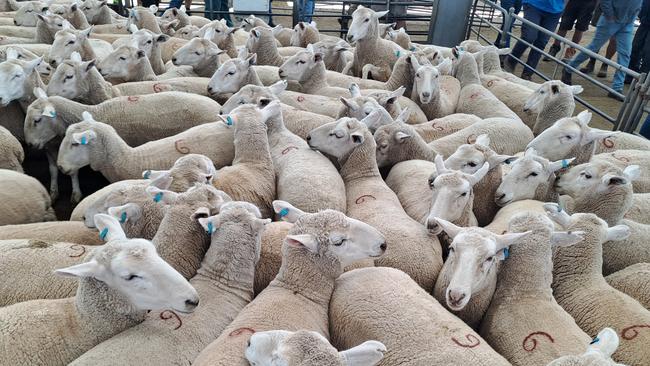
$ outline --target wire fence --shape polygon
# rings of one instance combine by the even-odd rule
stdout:
[[[499,47],[509,44],[511,39],[521,42],[540,53],[555,64],[552,73],[548,75],[538,69],[527,69],[545,80],[557,79],[556,74],[564,68],[569,69],[574,75],[579,76],[596,87],[624,98],[616,115],[611,115],[605,111],[580,97],[576,95],[576,100],[587,108],[613,124],[613,129],[632,133],[636,131],[650,97],[650,78],[646,73],[641,74],[608,59],[586,48],[537,25],[514,13],[514,8],[506,10],[490,0],[475,0],[470,17],[466,38],[471,38],[474,34],[478,40],[491,45],[495,42],[486,36],[485,31],[490,30],[501,35]],[[632,82],[626,95],[622,95],[607,85],[574,67],[558,57],[556,57],[526,41],[512,31],[515,22],[535,29],[560,42],[561,48],[557,54],[562,55],[567,47],[575,48],[576,52],[583,52],[589,56],[616,70],[619,70],[631,78]],[[525,62],[519,58],[509,55],[525,67]]]

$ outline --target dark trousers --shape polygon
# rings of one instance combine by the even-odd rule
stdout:
[[[518,14],[521,10],[522,6],[522,0],[501,0],[499,5],[507,11],[512,7],[514,10],[514,14]],[[500,46],[502,35],[503,34],[499,33],[495,41],[495,45]],[[504,21],[501,28],[502,31],[506,31],[505,16]],[[508,40],[504,46],[505,48],[510,47],[509,37]],[[507,31],[509,32],[511,30],[511,26]]]
[[[549,13],[541,10],[529,4],[523,4],[524,14],[524,18],[554,33],[562,13]],[[524,24],[521,31],[522,35],[522,39],[540,49],[545,48],[550,36]],[[523,74],[532,75],[533,71],[537,66],[541,55],[538,51],[531,49],[526,62],[527,67],[524,68]],[[519,59],[529,46],[518,40],[511,54],[511,55]]]
[[[640,73],[646,73],[650,71],[650,24],[642,24],[637,29],[636,33],[633,40],[629,66],[629,68]]]

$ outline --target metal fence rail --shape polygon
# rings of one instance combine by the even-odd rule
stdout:
[[[576,101],[613,124],[613,129],[633,133],[637,128],[649,99],[650,79],[646,74],[640,74],[634,71],[591,51],[584,47],[541,27],[514,13],[514,8],[507,10],[489,0],[476,0],[472,9],[467,34],[468,39],[474,34],[477,40],[490,44],[495,44],[482,33],[482,29],[491,29],[501,34],[501,44],[497,45],[503,47],[512,38],[523,43],[547,57],[556,64],[552,75],[547,75],[536,69],[528,69],[545,80],[555,79],[558,71],[563,67],[570,69],[574,74],[580,76],[597,87],[605,91],[614,93],[625,98],[616,116],[612,116],[580,97],[576,96]],[[571,47],[617,70],[621,70],[624,74],[630,76],[633,81],[626,96],[618,93],[605,84],[569,65],[561,59],[551,55],[519,37],[512,32],[514,21],[518,21],[543,33],[560,42],[561,48],[558,55],[563,55],[566,47]],[[511,55],[511,57],[526,68],[527,66],[524,61]],[[495,17],[503,17],[503,23],[495,21]],[[502,30],[501,25],[505,25]]]

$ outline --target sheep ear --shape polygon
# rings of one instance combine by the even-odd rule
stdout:
[[[340,97],[340,101],[351,110],[354,111],[358,110],[359,108],[359,107],[356,102],[353,101],[344,97]]]
[[[538,155],[535,149],[531,147],[531,148],[526,149],[524,153],[524,157],[531,157],[538,156]]]
[[[138,30],[138,29],[137,25],[134,24],[130,24],[128,27],[128,31],[132,34],[136,33]]]
[[[403,132],[399,131],[395,133],[395,139],[400,143],[404,143],[406,140],[411,138],[412,136]]]
[[[91,60],[81,64],[82,67],[80,68],[82,69],[84,73],[88,73],[96,64],[96,62],[95,60]]]
[[[515,161],[519,157],[508,155],[504,155],[497,154],[490,156],[487,160],[490,165],[491,169],[492,168],[504,163],[509,164]]]
[[[110,215],[106,214],[96,214],[93,219],[96,227],[99,231],[100,239],[104,240],[108,242],[115,240],[121,240],[126,239],[126,235],[123,230],[120,224],[116,218]]]
[[[155,15],[158,11],[158,6],[154,5],[151,5],[149,8],[150,12]]]
[[[41,114],[42,115],[47,117],[54,118],[57,116],[57,113],[54,106],[50,103],[46,103]]]
[[[568,168],[569,164],[575,160],[575,158],[571,158],[567,159],[564,159],[553,162],[549,162],[548,169],[548,173],[552,173],[564,168]]]
[[[442,227],[442,231],[444,231],[449,237],[453,239],[454,238],[458,235],[463,228],[443,219],[439,218],[436,217],[435,219],[438,224]]]
[[[96,121],[90,112],[86,111],[82,112],[82,121],[91,122],[96,122]]]
[[[277,100],[273,100],[264,105],[260,110],[262,117],[263,121],[267,121],[271,118],[279,115],[282,111],[282,107],[281,103]]]
[[[615,225],[617,226],[609,227],[607,230],[607,235],[606,240],[609,241],[619,241],[627,239],[630,235],[631,233],[630,228],[626,225]]]
[[[208,235],[212,235],[220,225],[219,215],[215,215],[215,216],[208,217],[206,218],[202,217],[198,218],[198,222],[204,229]]]
[[[490,167],[490,163],[486,161],[480,169],[473,174],[469,176],[469,182],[472,186],[476,185],[479,181],[483,179],[488,172]]]
[[[482,134],[478,136],[475,141],[475,144],[479,144],[485,146],[489,146],[490,142],[490,139],[488,134]]]
[[[593,128],[589,128],[583,135],[580,142],[582,146],[583,146],[594,141],[611,137],[618,135],[621,131],[611,131],[601,130]]]
[[[43,60],[42,56],[27,62],[23,65],[23,69],[26,74],[28,75],[32,73],[39,66]]]
[[[44,90],[41,88],[40,87],[36,87],[35,89],[34,87],[33,94],[39,99],[47,99],[48,97]]]
[[[551,235],[550,242],[552,246],[561,247],[565,247],[570,246],[576,244],[580,242],[584,239],[584,231],[576,231],[572,232],[568,232],[553,232]]]
[[[386,10],[384,11],[382,11],[376,12],[377,18],[381,18],[385,16],[390,11]]]
[[[275,83],[268,87],[272,94],[277,96],[278,95],[286,90],[288,84],[286,80],[279,80],[279,81]]]
[[[628,184],[630,181],[626,176],[622,176],[611,174],[605,174],[601,179],[603,184],[607,186],[624,185]]]
[[[406,124],[406,122],[410,116],[410,114],[409,107],[405,107],[394,120],[394,122],[405,124]]]
[[[115,218],[122,224],[126,223],[128,221],[134,222],[138,220],[142,215],[142,208],[138,204],[134,203],[128,203],[121,206],[117,206],[108,208],[108,214]]]
[[[249,66],[255,65],[257,60],[257,54],[255,53],[251,55],[246,59],[246,60]]]
[[[576,117],[578,120],[579,124],[583,126],[587,126],[591,120],[592,117],[592,113],[587,110],[580,112]]]
[[[313,235],[309,234],[301,234],[299,235],[287,235],[285,239],[285,243],[291,247],[300,248],[305,248],[311,252],[315,254],[318,252],[318,241]]]
[[[404,86],[400,86],[399,88],[389,93],[389,97],[387,100],[387,104],[389,104],[394,103],[401,95],[402,97],[405,91],[406,90]]]
[[[201,218],[208,218],[210,215],[210,209],[207,207],[198,207],[195,212],[191,215],[191,219],[193,220],[197,220],[197,221]]]
[[[96,134],[93,130],[86,130],[86,131],[78,133],[73,133],[72,136],[72,141],[80,145],[89,145],[92,141],[96,139],[97,135]]]
[[[583,87],[579,85],[571,85],[570,88],[572,92],[573,95],[577,95],[583,92]]]
[[[439,175],[449,172],[449,170],[445,167],[444,160],[442,154],[437,154],[434,160],[434,161],[437,173]]]
[[[357,131],[350,134],[350,136],[352,140],[355,144],[359,145],[363,143],[365,139],[363,133]],[[365,120],[369,117],[367,117],[363,119]]]
[[[163,190],[159,188],[152,186],[148,186],[145,190],[154,201],[155,202],[161,202],[165,204],[170,204],[175,202],[179,194],[168,190]]]
[[[495,235],[497,246],[497,250],[501,250],[509,247],[520,242],[520,240],[524,238],[529,235],[533,231],[525,231],[527,232],[515,233],[507,233],[499,235]]]
[[[602,355],[607,358],[611,357],[612,355],[617,349],[619,345],[619,338],[617,333],[611,328],[603,328],[591,342],[586,353],[586,354],[595,353],[603,354]]]
[[[298,25],[301,30],[304,30],[306,28],[304,22],[299,22]]]
[[[260,36],[260,32],[257,30],[253,29],[250,32],[255,38],[259,38]]]
[[[543,206],[546,212],[547,216],[557,223],[561,226],[567,228],[571,225],[572,221],[571,216],[565,211],[561,207],[558,203],[545,203]]]
[[[174,16],[177,16],[178,14],[178,10],[176,8],[172,8],[171,11]]]
[[[170,36],[164,34],[160,34],[156,36],[155,41],[158,43],[163,43],[170,39]]]
[[[323,54],[319,52],[315,52],[314,55],[313,59],[315,63],[317,63],[323,61]]]
[[[8,47],[6,50],[6,60],[14,60],[18,59],[18,52],[15,48],[11,47]]]
[[[78,8],[78,4],[74,3],[72,5],[71,3],[70,10],[71,12],[75,12]]]
[[[184,4],[180,6],[179,11],[184,13],[186,12],[186,8]]]
[[[153,186],[158,188],[167,190],[171,185],[173,181],[173,177],[170,171],[149,171],[151,170],[143,172],[143,178],[147,172],[153,172],[148,175],[150,178],[145,177],[145,179],[152,179],[149,183],[150,186]]]
[[[203,36],[203,39],[208,40],[212,40],[216,32],[215,32],[214,28],[207,28]]]
[[[274,211],[279,217],[281,220],[286,221],[291,223],[295,223],[302,215],[306,214],[305,212],[295,207],[289,203],[285,201],[279,200],[275,200],[272,204]]]
[[[61,276],[70,277],[82,278],[87,277],[94,277],[99,274],[102,268],[97,261],[93,259],[93,260],[68,267],[55,270],[54,273]]]
[[[93,28],[91,25],[90,27],[89,27],[85,29],[80,31],[79,34],[80,35],[86,38],[89,38],[92,32]]]
[[[344,365],[349,366],[361,366],[376,365],[382,360],[387,349],[383,343],[374,340],[372,341],[367,341],[357,346],[345,351],[339,352]]]
[[[631,181],[633,181],[638,179],[640,175],[640,167],[637,165],[630,165],[625,168],[623,174]]]
[[[361,96],[361,92],[359,87],[358,84],[354,83],[351,83],[348,89],[352,98],[355,98]]]

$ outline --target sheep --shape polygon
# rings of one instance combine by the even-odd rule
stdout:
[[[647,151],[639,150],[617,150],[613,152],[597,154],[592,157],[591,161],[595,162],[600,161],[607,162],[618,167],[618,168],[623,169],[629,165],[639,165],[639,176],[632,182],[634,191],[636,193],[642,193],[650,192],[650,155]],[[635,197],[639,195],[635,193]]]
[[[10,131],[0,125],[0,169],[7,170],[12,170],[21,173],[23,172],[22,163],[24,159],[24,153],[23,148],[19,141],[12,135]]]
[[[449,254],[438,277],[432,294],[439,302],[473,329],[477,329],[489,305],[497,285],[497,274],[502,263],[506,258],[510,246],[519,243],[518,239],[524,235],[519,233],[498,235],[478,227],[465,228],[457,226],[445,220],[434,218],[436,227],[441,230],[453,240],[449,247]]]
[[[226,23],[221,21],[217,20],[210,22],[208,26],[205,26],[200,29],[196,29],[194,34],[190,38],[186,33],[194,30],[185,30],[186,35],[181,34],[178,38],[191,39],[197,36],[199,37],[206,38],[206,34],[210,33],[207,38],[216,44],[219,49],[224,51],[230,58],[234,58],[238,57],[239,52],[237,48],[235,36],[240,28],[228,27]]]
[[[134,24],[139,29],[147,29],[157,34],[161,34],[162,32],[159,26],[154,13],[157,11],[157,6],[151,6],[156,9],[142,7],[140,6],[136,6],[130,9],[128,18],[127,25]]]
[[[9,46],[4,49],[0,49],[0,62],[5,61],[8,59],[19,59],[27,61],[31,61],[36,59],[40,57],[30,50],[23,47],[13,46]],[[51,76],[52,71],[52,67],[45,62],[40,62],[38,66],[36,67],[36,71],[40,74],[42,78]]]
[[[624,224],[629,228],[630,236],[622,243],[605,242],[602,246],[603,263],[602,268],[605,275],[621,270],[633,264],[644,262],[650,262],[650,248],[646,245],[648,236],[650,232],[650,225],[642,224],[624,218],[625,214],[632,204],[633,194],[631,181],[635,179],[638,174],[638,166],[631,165],[623,170],[605,162],[595,162],[574,166],[555,183],[558,193],[569,195],[573,199],[567,206],[567,211],[574,212],[594,213],[611,225]]]
[[[0,26],[0,34],[2,37],[21,38],[26,38],[31,39],[35,38],[36,32],[36,28],[32,27],[12,26],[13,25],[6,26],[2,25],[4,26]]]
[[[529,111],[536,114],[537,116],[532,125],[528,123],[527,124],[533,131],[535,137],[551,126],[557,121],[563,118],[571,117],[575,109],[575,95],[579,94],[583,91],[583,87],[578,85],[570,86],[558,80],[551,80],[545,82],[528,97],[523,107],[523,111]],[[524,120],[525,123],[529,121]]]
[[[490,224],[484,227],[486,229],[496,234],[503,234],[508,232],[508,226],[511,219],[517,215],[523,213],[545,213],[543,206],[544,202],[533,200],[522,200],[514,202],[499,209],[499,210]]]
[[[0,125],[6,128],[20,141],[24,141],[23,124],[20,119],[24,119],[25,111],[34,100],[35,96],[32,92],[35,87],[45,88],[43,81],[36,70],[42,59],[38,58],[30,61],[22,61],[15,59],[10,59],[4,62],[0,63],[0,106],[5,110],[10,110],[12,113],[3,113],[0,119]],[[16,101],[13,105],[9,105],[12,101]]]
[[[589,344],[586,351],[581,355],[577,356],[573,355],[561,357],[549,363],[547,366],[622,366],[624,365],[614,362],[611,358],[612,354],[615,352],[619,344],[619,340],[618,336],[614,330],[610,328],[603,328]]]
[[[31,27],[36,27],[38,20],[37,15],[45,15],[50,6],[45,3],[38,1],[34,1],[32,2],[28,2],[17,10],[14,16],[14,23],[16,26]]]
[[[271,29],[274,37],[281,46],[285,47],[294,46],[291,44],[291,40],[293,32],[289,29],[285,29],[281,24],[279,24],[272,28]]]
[[[74,221],[54,221],[52,222],[46,222],[16,225],[7,225],[0,227],[0,240],[21,239],[64,242],[77,244],[90,245],[100,245],[104,243],[100,238],[97,231],[86,227],[83,223]]]
[[[119,22],[121,23],[102,24],[96,25],[92,25],[93,29],[92,33],[95,35],[100,34],[125,35],[129,35],[129,26],[125,23]]]
[[[351,118],[343,118],[313,130],[307,138],[309,146],[335,158],[339,161],[341,175],[345,184],[347,200],[347,214],[374,226],[382,232],[391,248],[385,256],[374,261],[377,266],[387,266],[401,269],[411,276],[424,289],[431,290],[442,264],[442,256],[440,244],[435,236],[429,234],[425,228],[406,214],[397,197],[382,179],[378,169],[375,155],[376,144],[365,123]],[[367,116],[367,120],[377,119],[377,113]]]
[[[219,56],[224,53],[216,44],[211,41],[213,31],[206,32],[205,38],[193,38],[185,45],[176,51],[172,58],[172,63],[176,66],[180,66],[184,65],[191,66],[195,74],[200,77],[212,77],[220,65]]]
[[[526,199],[530,199],[548,202],[557,202],[559,197],[554,187],[556,179],[556,172],[567,167],[573,159],[552,162],[542,157],[537,155],[535,150],[531,148],[526,151],[523,157],[519,158],[512,163],[510,171],[504,175],[500,184],[492,197],[486,197],[486,199],[493,199],[497,205],[502,207],[512,202]]]
[[[482,69],[479,63],[478,68],[482,85],[519,117],[529,128],[533,129],[536,120],[540,117],[531,110],[525,108],[526,103],[534,91],[527,87],[501,78],[497,76],[486,74],[482,74]]]
[[[457,365],[461,364],[476,365],[510,365],[507,361],[495,351],[475,332],[467,325],[445,310],[440,304],[403,272],[390,268],[364,268],[353,270],[343,274],[337,279],[329,310],[331,340],[336,349],[345,349],[359,344],[368,339],[374,339],[384,344],[387,348],[381,365]]]
[[[149,60],[146,55],[145,51],[129,46],[121,46],[98,63],[97,68],[101,75],[106,79],[110,79],[118,83],[124,82],[143,81],[163,80],[172,78],[188,76],[193,77],[197,76],[192,67],[188,66],[184,66],[173,69],[161,75],[156,75]]]
[[[178,325],[170,324],[169,319],[174,316],[168,311],[157,312],[141,323],[99,344],[75,360],[71,365],[101,364],[157,363],[161,364],[172,363],[178,364],[191,363],[201,350],[217,337],[243,307],[253,299],[253,282],[255,263],[260,257],[260,234],[267,221],[259,219],[259,210],[248,203],[232,201],[222,205],[218,215],[207,217],[197,216],[198,220],[211,237],[212,242],[195,276],[190,280],[190,284],[196,289],[201,300],[201,306],[190,316],[178,318]]]
[[[354,55],[352,51],[350,51],[351,47],[348,43],[341,39],[335,40],[327,40],[314,43],[313,46],[315,51],[323,54],[323,58],[327,70],[336,71],[347,75],[352,64]]]
[[[187,40],[189,40],[195,37],[197,32],[199,31],[199,28],[193,25],[189,25],[187,26],[178,28],[175,33],[174,36],[175,37]]]
[[[278,48],[274,40],[274,38],[271,28],[261,27],[256,27],[251,30],[246,46],[247,52],[257,54],[257,60],[260,65],[281,66],[285,59],[285,58],[302,50],[300,47],[282,47],[282,49]],[[285,56],[281,54],[285,52]]]
[[[553,266],[552,258],[553,248],[563,248],[579,243],[583,239],[581,231],[555,232],[553,223],[544,213],[525,213],[511,218],[508,231],[522,235],[499,270],[496,290],[481,324],[480,333],[495,349],[515,365],[544,365],[560,356],[574,354],[583,349],[585,343],[589,342],[590,338],[560,306],[552,296]],[[513,318],[518,320],[512,323]]]
[[[331,209],[346,213],[345,185],[335,166],[324,156],[310,149],[306,142],[286,128],[282,112],[268,118],[266,122],[268,138],[276,179],[277,199],[290,202],[301,210],[309,212],[317,212],[323,209]]]
[[[94,60],[100,60],[108,56],[113,50],[112,46],[108,43],[100,40],[92,40],[88,38],[92,28],[88,28],[80,31],[66,29],[57,32],[52,46],[49,51],[48,57],[50,64],[55,67],[71,57],[74,52],[78,52],[83,60],[87,61]]]
[[[89,23],[95,25],[111,24],[114,23],[113,17],[110,9],[107,5],[107,1],[103,0],[84,0],[81,9],[84,13]]]
[[[590,213],[578,213],[570,216],[556,204],[546,204],[545,208],[551,219],[568,230],[574,231],[579,230],[584,231],[584,241],[569,247],[558,248],[554,254],[553,283],[553,295],[559,304],[573,317],[580,328],[592,336],[604,327],[608,326],[619,332],[623,340],[613,357],[616,361],[628,364],[644,364],[649,357],[647,346],[649,335],[639,329],[650,323],[650,312],[635,300],[607,284],[602,274],[602,244],[607,241],[620,241],[629,236],[629,228],[623,225],[609,227],[605,221]]]
[[[250,339],[250,344],[246,350],[246,358],[253,365],[269,365],[277,361],[290,365],[337,366],[355,365],[360,366],[373,366],[379,363],[387,349],[381,342],[373,341],[367,341],[353,348],[340,352],[333,347],[326,338],[317,332],[301,330],[294,332],[279,330],[273,330],[253,334]]]
[[[50,5],[49,10],[51,13],[59,15],[70,22],[71,25],[76,29],[85,29],[90,27],[85,15],[81,10],[79,4],[75,3],[71,3],[69,4],[54,4]]]
[[[490,74],[521,85],[527,87],[532,90],[537,90],[540,86],[540,84],[531,81],[525,80],[501,69],[500,60],[500,56],[506,55],[510,53],[511,49],[499,49],[494,46],[484,47],[483,62],[483,70],[485,74]],[[481,51],[477,49],[469,52],[474,52]]]
[[[465,128],[435,140],[428,144],[424,141],[412,126],[404,123],[397,123],[385,125],[378,128],[374,135],[378,145],[377,158],[378,166],[383,167],[390,166],[402,161],[416,159],[432,161],[437,153],[447,157],[454,153],[460,145],[466,144],[475,141],[476,137],[486,133],[490,139],[490,147],[498,154],[513,155],[524,150],[526,145],[533,139],[532,131],[519,121],[507,118],[488,118],[472,124]]]
[[[166,21],[178,20],[178,28],[184,27],[189,25],[193,25],[198,27],[202,27],[210,22],[210,20],[203,17],[197,16],[192,16],[188,15],[185,6],[182,4],[180,8],[169,8],[164,11],[160,18]]]
[[[131,46],[144,51],[148,59],[155,74],[160,75],[164,74],[167,70],[162,55],[163,49],[167,43],[171,38],[164,34],[155,33],[147,29],[138,29],[135,25],[131,24],[129,27],[130,36],[119,39],[112,42],[112,48],[110,54],[113,50],[123,46]]]
[[[383,236],[373,227],[360,221],[348,217],[338,211],[324,210],[317,213],[305,213],[283,201],[274,201],[274,208],[287,213],[286,217],[295,223],[284,240],[282,265],[278,274],[271,284],[250,303],[239,314],[217,339],[205,348],[194,361],[193,365],[246,365],[245,352],[246,344],[252,333],[274,329],[301,330],[313,330],[328,338],[328,307],[334,287],[335,280],[343,271],[344,267],[357,261],[382,255],[386,249],[386,242]]]
[[[453,60],[453,75],[460,81],[461,89],[456,112],[461,113],[473,114],[483,119],[495,117],[504,117],[520,121],[519,117],[507,107],[504,103],[499,100],[488,90],[482,86],[480,79],[476,62],[472,55],[463,51],[458,51],[457,55]]]
[[[4,325],[2,331],[5,346],[0,353],[3,360],[18,364],[40,363],[48,365],[67,364],[95,345],[143,321],[148,309],[170,309],[184,313],[191,313],[199,305],[199,298],[195,289],[176,271],[159,257],[152,243],[142,239],[127,239],[116,220],[106,215],[99,215],[96,220],[102,229],[107,229],[108,244],[96,248],[82,264],[56,270],[56,274],[80,279],[76,297],[59,300],[36,300],[13,305],[0,309],[0,317]],[[61,342],[62,337],[67,341]]]
[[[429,64],[420,65],[416,57],[410,55],[415,74],[411,98],[416,101],[429,120],[442,117],[453,114],[456,109],[460,92],[460,82],[453,77],[444,74],[446,68],[451,68],[451,61],[447,59],[436,67]]]
[[[650,297],[647,295],[650,294],[647,288],[650,284],[650,264],[646,263],[637,263],[619,271],[613,273],[605,277],[608,284],[617,290],[624,293],[638,301],[646,308],[650,310]]]
[[[341,39],[337,37],[320,34],[316,24],[313,20],[311,23],[299,22],[296,24],[291,32],[290,42],[290,46],[300,47],[304,48],[311,44],[315,44],[320,41],[332,41],[337,42]]]
[[[388,30],[384,38],[391,41],[395,43],[401,47],[406,50],[413,51],[417,50],[417,46],[413,43],[412,43],[409,35],[403,27],[396,30],[392,29]]]
[[[45,15],[37,14],[38,20],[36,26],[36,33],[34,38],[20,38],[4,37],[0,40],[0,44],[8,44],[23,43],[27,44],[31,43],[40,44],[52,44],[54,40],[55,34],[58,30],[66,29],[71,27],[70,23],[62,17],[54,14],[46,13]]]
[[[16,171],[4,169],[0,169],[0,199],[7,209],[0,219],[0,225],[24,224],[29,223],[45,221],[55,221],[56,217],[51,205],[50,197],[45,189],[39,181],[32,177]]]
[[[347,37],[348,42],[356,42],[352,71],[353,75],[365,78],[370,78],[381,81],[387,81],[390,76],[392,68],[402,53],[407,52],[403,48],[391,41],[380,38],[378,29],[379,19],[388,13],[387,11],[376,12],[361,5],[352,13],[352,22],[348,30]]]
[[[220,123],[209,123],[191,128],[179,134],[151,142],[132,148],[121,138],[116,129],[107,124],[95,121],[92,115],[84,113],[83,121],[69,126],[60,145],[57,164],[64,173],[74,172],[88,165],[94,170],[100,171],[111,183],[126,179],[134,179],[139,178],[145,169],[166,169],[173,165],[176,160],[191,152],[205,154],[214,162],[216,167],[220,168],[231,164],[236,154],[236,150],[233,146],[233,134],[227,127]]]
[[[176,32],[175,27],[176,29],[179,23],[179,20],[165,21],[161,19],[157,19],[162,32],[162,34],[172,37],[174,36]]]

